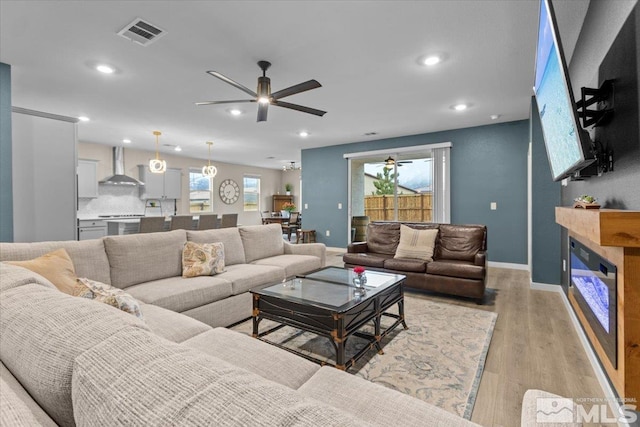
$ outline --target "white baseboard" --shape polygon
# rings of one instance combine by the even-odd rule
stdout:
[[[509,269],[513,269],[529,271],[529,266],[526,264],[507,263],[501,262],[489,261],[488,264],[489,267],[504,268]]]
[[[600,386],[603,392],[612,412],[617,416],[624,413],[619,400],[616,394],[612,388],[603,369],[600,364],[596,355],[566,295],[561,286],[531,282],[531,288],[534,289],[555,292],[559,293],[580,341],[593,369]],[[617,425],[624,426],[628,426],[628,424],[620,421]]]
[[[562,291],[562,287],[560,285],[535,282],[531,282],[530,284],[530,288],[534,290],[540,290],[554,292],[560,292]]]
[[[326,250],[335,251],[341,251],[346,252],[347,250],[346,248],[334,247],[326,247]]]

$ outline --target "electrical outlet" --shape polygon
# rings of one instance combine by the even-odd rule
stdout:
[[[326,230],[326,236],[329,237],[330,237],[330,230]]]
[[[308,209],[308,204],[306,203],[305,202],[304,207],[305,210]]]
[[[341,210],[342,208],[342,203],[338,203],[338,209]]]
[[[563,272],[566,272],[566,261],[564,258],[562,261],[562,266]]]
[[[497,203],[495,202],[491,202],[490,205],[490,209],[492,210],[496,210],[497,208]]]

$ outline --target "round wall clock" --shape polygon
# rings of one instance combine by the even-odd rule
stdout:
[[[219,194],[222,201],[227,204],[233,204],[238,200],[240,193],[238,184],[232,179],[225,179],[220,185],[219,190]]]

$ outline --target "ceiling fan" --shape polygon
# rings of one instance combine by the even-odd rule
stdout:
[[[396,163],[396,160],[390,156],[384,161],[384,168],[389,169],[393,169],[395,164],[397,163],[398,168],[399,167],[403,166],[403,164],[412,163],[414,162],[411,160],[401,161],[397,161]]]
[[[270,78],[266,77],[266,71],[271,66],[270,62],[261,60],[257,63],[263,73],[262,77],[258,77],[257,91],[255,92],[241,84],[227,77],[216,71],[207,71],[207,73],[235,87],[252,96],[254,99],[243,100],[213,101],[197,102],[196,105],[206,105],[235,103],[258,102],[257,122],[266,121],[267,118],[268,106],[272,105],[299,111],[319,116],[323,116],[327,112],[321,110],[281,101],[282,98],[320,87],[322,86],[317,80],[310,80],[272,93],[271,90]]]

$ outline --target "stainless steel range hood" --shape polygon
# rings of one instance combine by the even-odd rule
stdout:
[[[113,147],[113,162],[114,174],[111,176],[99,182],[99,184],[110,185],[144,186],[144,183],[132,177],[130,177],[124,174],[124,147]]]

